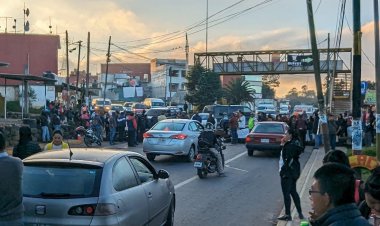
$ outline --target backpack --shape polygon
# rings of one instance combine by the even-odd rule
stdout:
[[[127,121],[127,125],[128,131],[134,131],[135,129],[133,125],[133,123],[132,119],[128,120]]]

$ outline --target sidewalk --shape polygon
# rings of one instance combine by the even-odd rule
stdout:
[[[309,213],[311,210],[311,206],[308,191],[310,188],[313,180],[313,176],[315,172],[318,168],[322,166],[322,161],[325,154],[323,146],[317,150],[313,150],[311,155],[305,166],[302,170],[301,175],[297,182],[297,190],[299,194],[301,201],[301,205],[303,213],[306,218],[305,221],[309,217]],[[298,214],[292,199],[291,209],[292,207],[291,214],[293,221],[278,221],[277,226],[300,226],[300,219],[298,218]],[[346,152],[346,147],[339,147],[338,149]],[[284,207],[280,214],[280,216],[284,214]]]

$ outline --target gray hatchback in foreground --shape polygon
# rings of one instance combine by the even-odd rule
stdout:
[[[44,152],[31,156],[23,161],[24,165],[23,186],[25,213],[24,220],[26,225],[47,225],[51,226],[64,225],[155,225],[173,225],[175,206],[175,198],[174,187],[169,178],[169,174],[164,170],[156,171],[152,165],[140,154],[132,152],[94,149],[72,149],[72,156],[69,150]]]

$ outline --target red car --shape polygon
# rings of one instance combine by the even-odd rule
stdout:
[[[252,157],[254,150],[265,151],[275,151],[280,152],[282,148],[282,140],[288,132],[289,127],[285,122],[271,121],[267,121],[263,122],[257,122],[255,126],[252,130],[246,137],[245,142],[247,149],[248,155]]]

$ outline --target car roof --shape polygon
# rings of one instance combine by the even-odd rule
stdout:
[[[166,122],[181,123],[187,123],[192,121],[196,121],[197,120],[185,119],[167,119],[159,121],[162,122]]]
[[[261,122],[257,122],[257,124],[287,124],[285,122],[275,121],[259,121]]]
[[[41,162],[62,162],[83,163],[102,166],[106,162],[110,159],[116,156],[122,156],[126,154],[129,156],[143,156],[137,153],[128,151],[123,151],[112,149],[87,148],[71,148],[72,155],[70,160],[70,151],[69,149],[53,151],[44,151],[31,156],[30,156],[22,161],[26,163]]]

